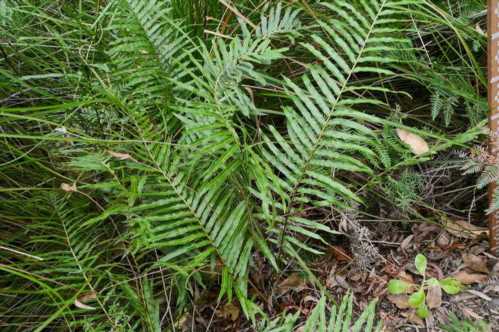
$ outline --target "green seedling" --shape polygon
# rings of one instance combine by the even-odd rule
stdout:
[[[415,309],[418,316],[425,319],[429,314],[429,306],[427,294],[429,289],[433,287],[439,287],[446,293],[450,295],[454,295],[459,293],[463,289],[463,285],[456,279],[451,277],[438,280],[435,278],[426,279],[427,260],[425,256],[421,254],[418,254],[415,259],[415,265],[418,272],[424,279],[419,287],[413,284],[399,279],[392,279],[388,284],[388,292],[393,295],[410,294],[408,301],[409,306]]]

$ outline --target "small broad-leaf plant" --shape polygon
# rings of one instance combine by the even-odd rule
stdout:
[[[415,265],[417,272],[424,278],[419,286],[400,279],[392,279],[388,284],[388,292],[393,295],[410,294],[408,301],[409,306],[415,309],[417,315],[421,318],[426,318],[429,314],[428,295],[428,290],[433,287],[440,287],[446,293],[450,295],[454,295],[459,293],[463,289],[463,285],[456,279],[451,277],[445,278],[440,280],[435,278],[426,279],[427,260],[425,256],[421,254],[418,254],[415,259]]]

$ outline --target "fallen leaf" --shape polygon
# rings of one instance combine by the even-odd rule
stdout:
[[[449,234],[447,232],[443,231],[438,237],[437,240],[437,244],[440,248],[444,249],[448,248],[448,247],[450,244],[451,243]]]
[[[126,160],[133,159],[130,154],[117,152],[111,151],[109,149],[108,153],[113,157],[119,160]]]
[[[81,296],[82,297],[76,298],[74,303],[77,308],[88,310],[95,310],[96,308],[86,304],[88,302],[92,300],[96,299],[97,295],[93,290],[92,292],[86,293]]]
[[[97,298],[97,293],[95,291],[91,291],[91,292],[86,293],[82,295],[79,299],[81,302],[86,303]]]
[[[96,308],[85,304],[81,302],[77,299],[76,298],[74,303],[77,308],[89,310],[95,310]]]
[[[482,299],[489,302],[493,300],[493,299],[482,292],[476,290],[470,289],[466,292],[469,293],[481,298]]]
[[[447,220],[445,226],[446,230],[453,235],[460,238],[474,239],[478,238],[482,236],[488,237],[488,229],[483,227],[479,227],[471,224],[466,221],[462,220]]]
[[[77,192],[77,189],[76,184],[71,184],[73,185],[66,183],[62,183],[60,187],[63,191],[68,192]]]
[[[403,313],[402,315],[407,318],[407,320],[416,325],[420,327],[424,327],[424,321],[419,317],[417,315],[415,310],[411,310],[411,311]]]
[[[387,298],[389,301],[395,305],[400,309],[405,309],[410,308],[410,306],[408,302],[409,298],[408,295],[401,294],[399,295],[388,295]]]
[[[305,303],[311,302],[315,304],[319,302],[319,301],[320,300],[315,297],[311,295],[308,295],[303,298],[302,303],[307,304]]]
[[[428,287],[426,298],[426,302],[428,306],[430,309],[439,308],[442,304],[442,291],[441,286],[437,284],[433,284]]]
[[[350,284],[346,281],[345,277],[344,277],[340,275],[331,275],[327,278],[326,283],[326,287],[331,288],[333,288],[337,286],[341,287],[345,289],[351,289],[351,288]]]
[[[305,280],[301,277],[299,273],[293,273],[287,278],[282,281],[278,286],[278,292],[281,293],[287,292],[289,290],[298,290],[298,291],[304,288],[305,286]]]
[[[492,275],[494,275],[499,276],[499,262],[498,262],[493,266],[492,271]]]
[[[488,276],[484,274],[473,273],[469,273],[463,270],[455,274],[453,277],[460,282],[465,285],[467,285],[477,283],[482,283],[488,280]]]
[[[227,303],[219,310],[218,314],[219,316],[224,318],[229,319],[234,322],[238,319],[240,315],[240,311],[239,307],[231,303]]]
[[[427,153],[429,150],[429,146],[425,140],[419,136],[403,129],[398,128],[396,131],[398,136],[402,141],[408,145],[413,153],[418,156]]]
[[[414,284],[414,280],[411,274],[407,273],[407,272],[403,270],[398,273],[397,277],[411,284]]]
[[[487,258],[484,256],[479,256],[472,254],[467,253],[463,253],[462,256],[465,266],[476,272],[480,272],[488,274],[489,270],[487,266]]]
[[[338,246],[331,246],[330,252],[336,259],[337,260],[341,262],[341,261],[345,261],[347,262],[352,261],[352,257],[348,255],[344,249],[342,247]]]
[[[412,234],[407,237],[401,242],[400,247],[402,251],[406,251],[409,247],[411,245],[414,243],[414,235]]]

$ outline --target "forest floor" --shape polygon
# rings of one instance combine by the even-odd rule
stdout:
[[[313,264],[314,270],[328,290],[340,299],[350,291],[354,293],[354,303],[359,310],[365,307],[373,299],[378,299],[378,314],[385,324],[383,331],[441,331],[439,326],[448,322],[450,312],[464,319],[489,322],[489,331],[499,331],[499,259],[488,253],[487,229],[461,220],[448,220],[446,229],[438,225],[420,224],[416,223],[405,232],[395,227],[388,227],[384,230],[377,229],[378,236],[372,236],[380,241],[363,241],[347,240],[332,246],[327,255]],[[290,272],[289,277],[273,281],[271,267],[262,265],[260,271],[251,276],[252,290],[269,311],[278,314],[284,312],[299,312],[305,320],[320,298],[320,292],[305,281],[300,272]],[[432,313],[425,319],[419,318],[408,303],[409,295],[390,295],[387,291],[387,285],[391,279],[400,279],[416,285],[422,280],[413,262],[417,253],[424,253],[428,260],[427,278],[443,279],[447,277],[454,277],[466,287],[457,295],[448,295],[440,290],[426,295]],[[212,331],[252,331],[249,327],[245,328],[245,320],[237,307],[231,304],[219,306],[215,306],[217,294],[215,290],[211,296],[207,293],[200,297],[198,310],[200,314],[196,318],[198,325],[211,326]],[[362,227],[357,234],[373,234],[368,228]],[[362,250],[366,255],[358,255]]]
[[[448,323],[453,314],[460,320],[489,323],[482,331],[499,331],[499,258],[489,254],[487,219],[484,210],[485,192],[468,190],[467,184],[476,180],[461,176],[461,171],[453,169],[445,161],[417,170],[424,179],[423,184],[424,198],[415,205],[423,219],[409,218],[402,206],[385,205],[381,199],[378,208],[368,213],[357,211],[343,214],[339,220],[330,220],[330,226],[339,233],[329,245],[325,254],[309,265],[319,280],[338,301],[347,293],[352,292],[354,296],[354,305],[359,313],[373,300],[377,299],[378,317],[384,321],[384,331],[443,331],[442,326]],[[256,267],[250,275],[250,293],[265,310],[277,316],[283,313],[299,313],[303,321],[307,318],[321,297],[321,293],[305,276],[304,271],[287,269],[277,276],[262,256],[254,258]],[[454,278],[462,284],[462,288],[457,294],[449,295],[439,287],[428,288],[426,299],[430,312],[426,319],[420,318],[409,304],[409,294],[392,295],[388,291],[389,280],[398,279],[413,285],[421,285],[423,280],[414,263],[417,254],[423,254],[428,261],[424,280]],[[214,331],[252,331],[238,307],[232,304],[217,304],[217,289],[199,294],[197,305],[196,326],[204,326]],[[437,206],[442,209],[430,208],[426,212],[422,206]],[[444,331],[465,332],[461,327]],[[185,321],[188,326],[192,317],[186,317]],[[477,331],[472,328],[466,331]]]

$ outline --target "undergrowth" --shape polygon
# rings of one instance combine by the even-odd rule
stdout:
[[[215,303],[236,303],[247,326],[266,331],[290,331],[301,323],[306,331],[333,329],[370,331],[374,318],[374,302],[354,324],[351,298],[344,299],[337,315],[333,299],[310,265],[342,234],[332,220],[354,208],[360,219],[368,217],[439,222],[436,216],[458,212],[424,196],[431,180],[425,170],[434,169],[451,150],[468,151],[485,140],[486,84],[484,69],[486,39],[476,26],[484,23],[483,1],[375,0],[282,1],[114,0],[45,1],[7,0],[0,2],[0,215],[1,325],[3,330],[167,331],[182,330],[202,293],[215,293]],[[302,270],[321,299],[306,321],[293,313],[269,312],[253,279],[259,273],[256,258],[272,271],[270,285],[294,270]],[[415,155],[396,133],[401,129],[429,143],[429,151]],[[478,189],[497,179],[497,171],[486,165],[472,168],[476,173],[485,170]]]

